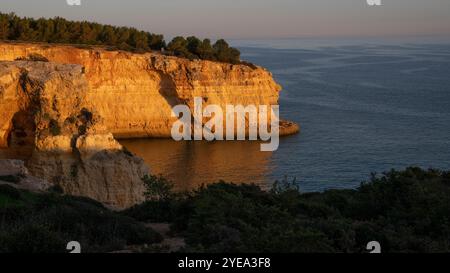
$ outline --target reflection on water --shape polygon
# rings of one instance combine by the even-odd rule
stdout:
[[[450,106],[450,44],[436,45],[405,44],[401,45],[376,45],[365,44],[349,46],[302,48],[305,41],[285,40],[283,46],[272,45],[256,48],[240,48],[246,60],[268,68],[284,88],[280,95],[280,114],[283,119],[294,121],[302,125],[302,134],[281,139],[279,150],[271,154],[260,152],[259,143],[253,142],[175,142],[171,140],[133,140],[121,141],[124,145],[147,161],[154,174],[160,173],[175,181],[180,189],[185,189],[222,179],[235,182],[254,182],[267,187],[273,180],[296,177],[303,192],[324,190],[334,188],[356,188],[374,172],[380,173],[392,168],[401,169],[411,165],[444,169],[450,169]]]
[[[150,167],[152,174],[161,174],[175,183],[177,190],[185,190],[194,189],[204,184],[213,183],[222,180],[229,182],[240,183],[254,183],[259,185],[264,188],[268,188],[268,176],[271,172],[269,164],[271,153],[260,151],[260,143],[247,141],[189,142],[178,142],[168,139],[138,139],[136,140],[121,140],[121,144],[134,153],[143,158]]]

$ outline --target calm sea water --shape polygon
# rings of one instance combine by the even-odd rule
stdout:
[[[259,152],[259,143],[245,142],[187,142],[179,143],[169,140],[137,140],[121,141],[125,146],[145,159],[154,173],[161,173],[176,183],[179,188],[186,189],[221,180],[239,183],[257,183],[266,188],[277,179],[281,179],[285,176],[297,178],[303,191],[319,191],[332,188],[354,188],[369,177],[371,172],[382,172],[394,168],[400,169],[411,165],[446,169],[450,169],[450,43],[425,44],[406,42],[386,43],[361,41],[331,43],[327,41],[316,43],[299,40],[277,41],[235,41],[245,59],[269,69],[284,88],[280,100],[281,117],[301,124],[302,131],[299,135],[283,138],[278,151],[271,153]]]

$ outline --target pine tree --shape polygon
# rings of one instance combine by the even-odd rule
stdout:
[[[210,39],[201,40],[193,36],[186,38],[180,36],[176,37],[167,45],[164,39],[164,36],[138,30],[134,28],[122,27],[117,27],[95,23],[69,21],[60,17],[49,19],[40,18],[36,20],[31,18],[21,18],[12,13],[8,14],[0,13],[0,39],[47,42],[52,43],[72,43],[94,45],[105,45],[118,47],[120,49],[130,51],[145,52],[151,50],[157,50],[166,49],[168,53],[177,56],[192,59],[198,58],[208,60],[216,60],[235,64],[240,62],[240,53],[237,49],[230,47],[226,41],[222,39],[217,41],[212,47]]]
[[[189,53],[187,46],[188,42],[187,41],[184,37],[178,36],[177,36],[168,44],[167,49],[168,51],[176,56],[184,57],[188,57]]]
[[[148,36],[149,48],[153,50],[161,50],[161,49],[166,47],[166,46],[163,35],[160,35],[148,33]]]
[[[210,60],[214,60],[216,59],[214,55],[214,50],[209,39],[204,39],[198,48],[198,54],[201,59]]]
[[[146,51],[149,49],[148,44],[148,39],[146,33],[141,31],[137,31],[133,33],[132,38],[133,44],[137,51],[142,52],[142,51]]]
[[[110,45],[116,45],[117,43],[117,36],[115,31],[113,27],[109,26],[105,26],[100,36],[100,38],[103,44]]]
[[[0,38],[1,40],[5,40],[8,39],[9,33],[9,16],[5,14],[0,14]]]
[[[187,50],[191,53],[197,57],[199,57],[199,50],[202,43],[197,37],[191,36],[186,39],[187,41]]]
[[[240,52],[236,49],[230,47],[228,43],[225,40],[221,39],[215,43],[213,47],[214,49],[215,55],[218,61],[236,64],[240,62]]]

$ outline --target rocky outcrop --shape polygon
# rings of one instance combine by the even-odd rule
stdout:
[[[142,201],[143,184],[141,178],[149,171],[143,161],[125,150],[114,138],[170,137],[172,125],[176,120],[172,115],[172,107],[181,104],[187,105],[193,110],[195,97],[202,97],[204,105],[251,105],[277,105],[281,87],[273,80],[271,73],[260,67],[249,65],[234,65],[209,61],[180,59],[156,53],[137,54],[94,48],[79,48],[74,46],[21,43],[0,43],[0,147],[16,147],[33,146],[26,164],[32,174],[62,187],[67,193],[86,196],[117,207],[127,207]],[[283,121],[279,132],[289,134],[298,132],[298,125]],[[38,60],[31,61],[29,56],[39,56]]]
[[[6,184],[17,188],[37,192],[46,190],[51,187],[51,184],[44,180],[35,177],[30,174],[23,161],[19,160],[0,160],[0,185]]]
[[[15,62],[0,62],[0,78],[2,110],[5,114],[2,118],[2,128],[10,128],[8,143],[11,146],[33,145],[34,149],[27,163],[28,170],[35,176],[60,186],[69,194],[87,196],[116,207],[128,207],[143,200],[143,185],[141,179],[149,171],[142,160],[125,151],[108,130],[98,113],[90,109],[86,99],[88,83],[80,65],[57,64],[45,62],[13,61]]]
[[[110,51],[99,49],[76,48],[71,46],[3,43],[0,47],[0,60],[14,60],[36,54],[43,56],[51,62],[77,64],[81,65],[87,81],[88,86],[86,96],[90,108],[94,109],[103,117],[105,126],[118,138],[150,137],[170,137],[171,128],[175,118],[171,117],[173,105],[184,104],[193,107],[193,97],[202,97],[205,105],[212,104],[219,105],[223,107],[227,104],[240,105],[278,105],[279,92],[281,88],[273,79],[271,73],[260,67],[245,65],[236,65],[198,60],[190,60],[167,56],[156,53],[136,54],[119,51]]]

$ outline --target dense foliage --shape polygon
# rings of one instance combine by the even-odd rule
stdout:
[[[183,37],[178,36],[173,39],[167,46],[167,52],[176,56],[183,57],[190,59],[200,59],[224,62],[229,63],[236,64],[240,63],[240,53],[237,49],[230,47],[226,41],[222,39],[218,40],[214,45],[211,45],[211,41],[208,39],[201,40],[195,37],[189,37],[186,39]]]
[[[286,181],[277,182],[272,191],[263,191],[256,185],[235,185],[222,182],[203,187],[191,193],[172,193],[166,179],[156,176],[149,176],[144,179],[148,189],[146,193],[148,201],[122,212],[111,212],[95,201],[85,198],[65,196],[56,193],[38,194],[16,190],[10,186],[0,185],[0,252],[65,252],[65,244],[72,240],[82,241],[83,252],[119,250],[126,245],[160,243],[161,236],[144,226],[143,222],[171,222],[171,235],[185,237],[187,245],[183,251],[191,252],[367,252],[366,246],[369,241],[380,241],[383,252],[450,252],[450,172],[409,168],[404,171],[391,171],[381,176],[373,176],[370,182],[361,184],[356,190],[329,190],[322,193],[301,193],[298,189],[298,183]]]
[[[200,59],[217,61],[231,63],[235,64],[240,63],[240,52],[236,49],[229,46],[227,42],[221,39],[212,45],[210,40],[206,39],[202,41],[195,37],[189,37],[186,39],[182,37],[175,37],[167,46],[165,41],[163,35],[155,34],[127,27],[119,27],[83,21],[84,22],[71,21],[58,17],[51,19],[39,18],[41,19],[25,18],[18,17],[14,14],[6,14],[0,13],[0,40],[11,40],[56,43],[78,44],[91,45],[101,45],[108,46],[112,49],[118,49],[137,52],[146,52],[152,50],[163,50],[168,54],[172,54],[181,57],[192,59]]]
[[[321,193],[300,193],[297,189],[297,184],[285,181],[278,183],[271,192],[262,191],[258,186],[220,183],[207,186],[191,194],[158,201],[152,200],[123,212],[127,215],[143,221],[165,221],[172,222],[172,231],[185,237],[188,245],[186,251],[213,252],[367,252],[366,246],[369,241],[380,241],[383,252],[450,252],[450,173],[433,170],[426,171],[418,168],[410,168],[402,172],[392,171],[382,176],[373,176],[369,183],[363,183],[357,190],[331,190]]]
[[[161,235],[133,219],[125,216],[120,215],[107,209],[97,202],[87,198],[64,196],[54,193],[39,194],[18,190],[8,185],[0,185],[0,252],[24,252],[57,253],[66,252],[66,246],[68,242],[75,240],[81,243],[83,252],[105,252],[124,249],[126,245],[159,243],[162,239]]]

